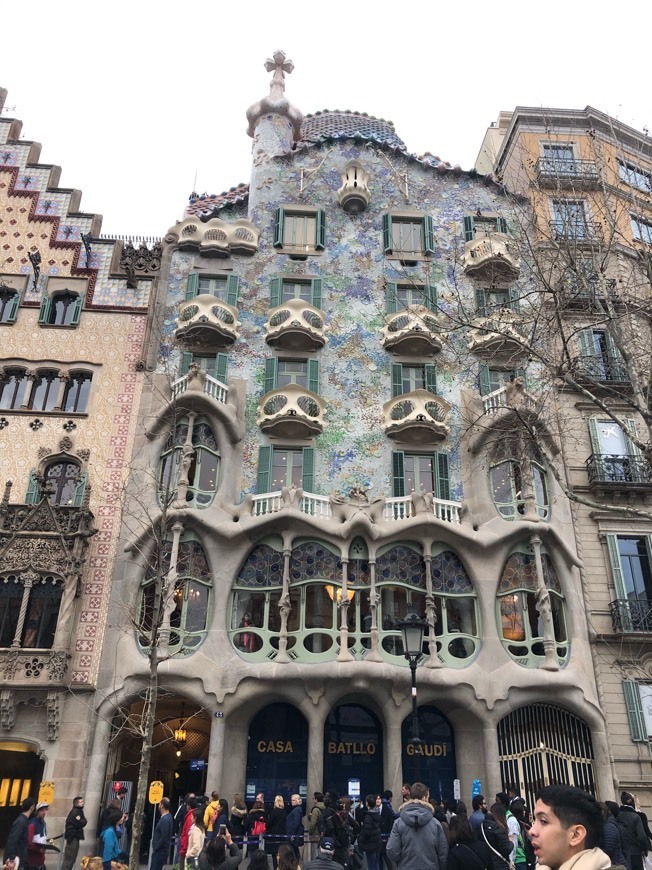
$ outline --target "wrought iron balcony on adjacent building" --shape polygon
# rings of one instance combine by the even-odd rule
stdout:
[[[209,294],[201,294],[180,305],[177,328],[175,334],[176,339],[183,342],[217,348],[227,347],[234,343],[239,336],[240,323],[237,318],[238,314],[237,308]]]
[[[556,219],[549,222],[551,237],[554,241],[584,246],[589,246],[598,244],[603,241],[603,234],[601,224],[592,221],[588,221],[581,219]]]
[[[599,184],[599,176],[595,161],[589,160],[578,160],[571,158],[540,158],[535,166],[536,180],[540,187],[559,189],[593,189]]]
[[[588,477],[590,485],[626,487],[649,487],[652,480],[652,476],[649,462],[643,456],[629,455],[593,454],[586,460]]]
[[[489,286],[493,286],[498,283],[511,283],[520,276],[520,259],[518,245],[504,233],[492,232],[485,235],[481,235],[465,243],[465,249],[460,261],[464,271],[468,276],[483,282]]]
[[[652,601],[647,599],[637,599],[633,600],[623,599],[618,599],[610,603],[610,607],[613,631],[617,634],[641,632],[642,633],[652,632]]]
[[[383,336],[383,346],[385,350],[396,353],[413,356],[420,356],[440,352],[443,345],[442,333],[435,315],[431,310],[423,306],[411,306],[385,316],[386,323],[382,330]]]
[[[266,334],[265,340],[271,346],[289,350],[313,351],[321,349],[327,341],[324,312],[305,301],[300,299],[292,299],[270,310],[268,320],[265,326]]]
[[[325,404],[322,398],[308,389],[295,384],[288,385],[269,391],[262,397],[258,410],[257,422],[262,431],[271,436],[300,439],[314,437],[322,433],[324,428],[324,416]]]
[[[616,307],[621,303],[616,293],[616,280],[602,278],[596,275],[584,278],[574,274],[572,278],[566,277],[561,286],[561,300],[565,308],[582,311],[602,311],[611,306]]]

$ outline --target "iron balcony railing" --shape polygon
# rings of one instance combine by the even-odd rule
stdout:
[[[629,455],[592,454],[586,461],[589,483],[616,484],[649,485],[652,479],[650,471],[650,466],[646,458],[641,456]]]
[[[571,158],[540,158],[536,165],[536,173],[537,179],[540,183],[551,182],[559,183],[563,186],[569,182],[598,183],[599,177],[595,161],[589,160],[579,160]]]
[[[637,599],[633,600],[623,599],[618,599],[610,603],[612,626],[614,633],[641,632],[652,632],[652,600],[646,599]]]
[[[579,358],[577,371],[580,378],[588,378],[597,382],[606,383],[614,382],[618,383],[629,384],[630,380],[627,370],[621,359],[616,359],[607,355],[602,355],[598,354],[592,355],[588,354]]]
[[[601,241],[603,237],[601,225],[597,222],[587,221],[581,218],[573,218],[569,216],[567,219],[556,219],[549,222],[552,238],[559,241],[572,241],[578,243],[595,243]]]

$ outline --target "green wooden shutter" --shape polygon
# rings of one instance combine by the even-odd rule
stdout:
[[[425,388],[433,394],[437,394],[436,367],[434,364],[425,364]]]
[[[424,306],[433,311],[437,311],[437,291],[436,287],[426,283],[423,290],[424,300]]]
[[[217,380],[226,385],[227,381],[228,359],[228,354],[224,353],[217,353],[215,360],[215,376]]]
[[[502,217],[497,217],[496,222],[496,231],[500,233],[507,234],[508,230],[507,225],[507,221]]]
[[[188,277],[186,285],[185,301],[190,301],[198,295],[199,291],[199,273],[191,273]]]
[[[227,277],[226,300],[227,304],[237,307],[238,303],[239,289],[239,276],[231,274]]]
[[[386,313],[391,314],[396,312],[398,307],[397,286],[397,282],[386,282]]]
[[[311,280],[311,304],[316,308],[322,309],[322,278],[316,278]]]
[[[599,373],[599,369],[596,363],[596,356],[595,347],[593,339],[593,332],[590,328],[578,332],[578,343],[580,351],[580,355],[585,372],[590,377],[596,377]]]
[[[36,504],[41,500],[42,496],[41,487],[36,478],[36,473],[33,468],[29,473],[28,486],[25,501],[26,504]]]
[[[399,363],[394,363],[391,365],[392,385],[392,398],[399,396],[403,394],[403,366]]]
[[[181,354],[178,372],[178,376],[181,377],[188,374],[190,366],[193,360],[193,354],[190,352],[182,352]]]
[[[72,501],[73,506],[77,507],[81,507],[83,504],[85,494],[88,483],[88,473],[84,472],[80,477],[74,489]]]
[[[319,360],[315,359],[308,359],[307,364],[307,381],[308,389],[314,393],[319,394]]]
[[[392,451],[392,458],[393,492],[393,497],[401,497],[405,496],[404,454],[404,451]]]
[[[82,310],[84,298],[83,294],[79,294],[76,299],[74,305],[70,325],[75,326],[79,324]]]
[[[606,534],[607,545],[611,568],[615,589],[616,599],[627,599],[625,588],[618,544],[618,537],[614,534]]]
[[[629,436],[625,433],[628,452],[630,456],[641,456],[641,451],[639,446],[632,441]],[[629,431],[631,431],[635,436],[637,433],[637,429],[636,420],[631,418],[624,418],[623,422]]]
[[[589,429],[592,452],[599,455],[602,451],[602,447],[599,435],[598,428],[599,420],[596,418],[589,418],[588,425],[589,423]]]
[[[40,325],[49,323],[52,301],[50,297],[47,293],[44,293],[41,301],[39,317],[38,321]]]
[[[265,369],[264,390],[264,394],[276,389],[278,366],[278,359],[275,357],[265,359]]]
[[[480,395],[483,396],[490,394],[493,390],[492,389],[491,379],[489,367],[482,363],[479,368],[479,387]]]
[[[316,214],[316,239],[315,246],[316,250],[325,250],[326,216],[324,209],[319,209]]]
[[[278,277],[270,279],[270,307],[274,308],[280,305],[282,300],[282,279]]]
[[[273,232],[273,246],[278,248],[283,246],[284,234],[285,213],[283,208],[277,208],[275,214]]]
[[[622,683],[625,703],[629,724],[631,739],[638,742],[648,742],[648,737],[647,730],[643,711],[638,682],[630,680],[623,680]]]
[[[272,465],[272,446],[260,446],[259,450],[256,494],[261,494],[270,492],[270,488]]]
[[[386,214],[382,216],[383,238],[383,248],[385,254],[391,254],[393,249],[392,232],[392,219],[390,214]]]
[[[304,447],[302,453],[302,487],[305,492],[314,493],[314,472],[315,450],[313,447]]]
[[[463,220],[464,222],[464,233],[465,243],[473,240],[475,236],[474,225],[474,218],[471,216],[465,216]]]
[[[519,292],[517,288],[508,288],[509,305],[511,312],[520,313],[520,296]]]
[[[486,293],[484,289],[480,288],[476,288],[475,292],[476,302],[476,313],[480,316],[487,317]]]
[[[434,224],[432,216],[426,215],[423,219],[423,225],[422,229],[423,235],[423,249],[426,254],[435,254],[434,243]]]
[[[611,379],[616,380],[629,381],[628,374],[621,354],[613,338],[609,332],[605,329],[606,342],[607,346],[608,362],[610,369]]]
[[[445,500],[450,500],[449,458],[447,454],[443,452],[436,452],[434,455],[434,465],[436,477],[436,482],[437,492],[435,493],[436,497]]]
[[[21,292],[16,292],[12,300],[11,305],[8,312],[6,322],[9,323],[13,323],[16,321],[17,315],[21,300],[22,294]]]

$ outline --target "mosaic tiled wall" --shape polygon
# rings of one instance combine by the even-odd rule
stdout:
[[[240,276],[239,318],[242,323],[241,336],[229,353],[229,377],[247,380],[246,434],[242,472],[242,495],[255,489],[258,448],[264,441],[255,423],[256,409],[263,390],[264,359],[273,353],[264,340],[271,277],[287,275],[322,277],[329,342],[317,355],[321,364],[321,393],[327,404],[325,432],[316,439],[316,491],[325,494],[349,491],[353,485],[369,490],[369,496],[391,495],[391,452],[394,446],[381,429],[382,404],[391,397],[391,355],[382,348],[380,331],[385,321],[385,281],[418,281],[437,286],[439,306],[455,320],[461,297],[470,312],[474,305],[473,286],[462,274],[457,260],[463,251],[463,216],[479,210],[509,215],[505,199],[494,189],[467,174],[437,171],[395,153],[390,155],[345,141],[319,149],[306,150],[290,159],[276,160],[257,169],[249,196],[249,217],[261,231],[259,252],[252,258],[232,257],[233,270]],[[450,437],[442,446],[451,457],[452,498],[461,498],[459,443],[461,429],[460,392],[463,387],[477,389],[479,360],[467,353],[463,331],[452,331],[443,351],[435,357],[438,392],[451,404]],[[326,251],[302,264],[276,251],[272,245],[274,211],[279,205],[305,204],[326,209]],[[383,255],[381,213],[387,209],[426,212],[434,218],[436,254],[414,267],[405,267]],[[177,356],[171,339],[193,259],[190,254],[177,252],[173,255],[160,364],[174,366]],[[371,206],[359,216],[348,216],[338,205],[337,194],[344,165],[357,158],[370,176]],[[204,272],[220,271],[220,261],[201,260]],[[225,210],[219,215],[229,221],[237,212]],[[302,168],[305,190],[300,193]]]

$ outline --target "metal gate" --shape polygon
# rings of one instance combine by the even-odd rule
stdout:
[[[563,783],[577,786],[597,796],[593,765],[593,750],[590,732],[585,722],[573,714],[563,709],[545,704],[533,704],[514,711],[503,719],[498,725],[498,743],[502,782],[504,791],[510,785],[514,785],[529,807],[533,810],[538,790],[546,785]]]

